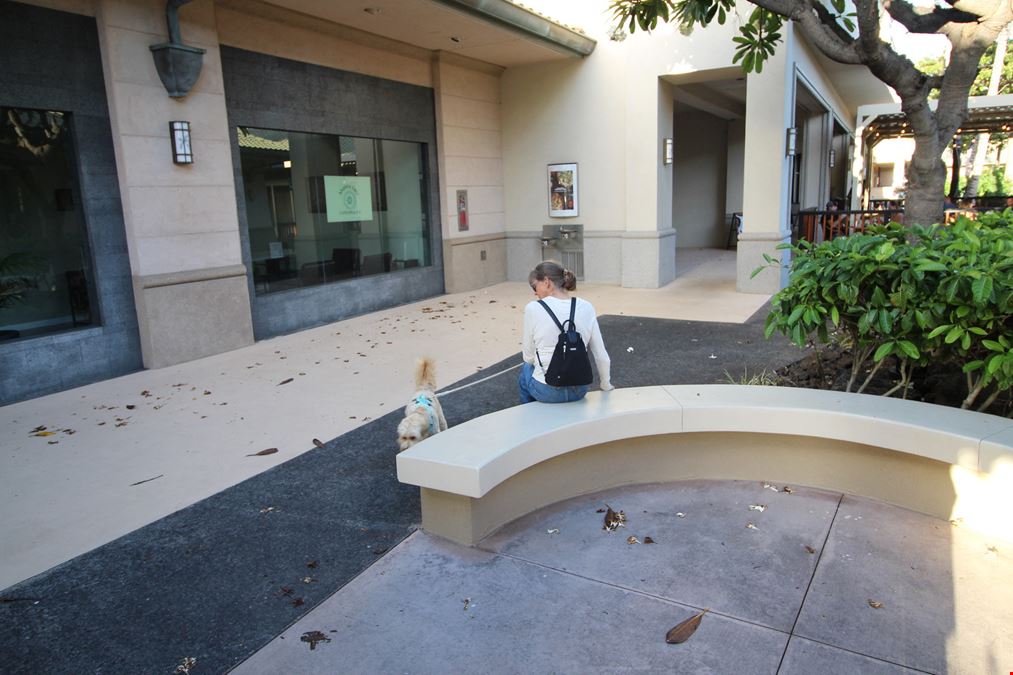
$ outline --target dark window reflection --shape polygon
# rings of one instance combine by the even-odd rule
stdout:
[[[69,113],[5,107],[0,106],[0,339],[33,336],[93,323],[93,298],[90,260],[77,187]]]
[[[429,265],[426,186],[423,144],[416,143],[237,127],[255,288],[258,294]]]

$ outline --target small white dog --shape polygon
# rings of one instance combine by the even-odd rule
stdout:
[[[447,429],[447,423],[436,395],[435,362],[429,358],[421,358],[416,361],[415,381],[416,391],[412,401],[405,407],[405,418],[398,424],[398,439],[399,451],[403,451],[425,438]]]

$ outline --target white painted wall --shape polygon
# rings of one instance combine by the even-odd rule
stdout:
[[[675,133],[674,190],[672,211],[678,246],[684,248],[724,247],[727,233],[724,223],[726,196],[726,177],[728,123],[722,119],[701,111],[675,114]]]

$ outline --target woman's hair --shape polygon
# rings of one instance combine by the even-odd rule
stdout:
[[[544,261],[535,267],[529,275],[529,283],[546,279],[550,279],[555,287],[568,291],[572,291],[576,290],[576,279],[574,274],[569,270],[564,269],[559,263],[550,260]]]

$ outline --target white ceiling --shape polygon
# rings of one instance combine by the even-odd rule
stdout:
[[[504,67],[508,67],[569,58],[541,43],[429,0],[264,0],[270,4],[432,51],[440,50]],[[380,10],[370,14],[365,9]]]

